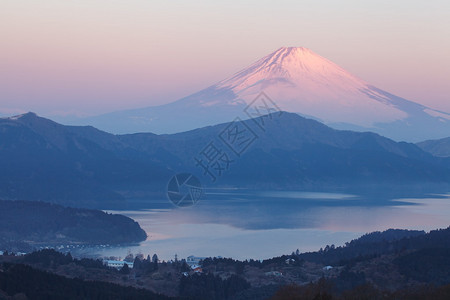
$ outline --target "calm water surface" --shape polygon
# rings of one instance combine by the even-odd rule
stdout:
[[[183,208],[176,208],[168,204],[167,200],[163,200],[157,205],[149,205],[157,208],[123,211],[108,211],[126,215],[137,221],[148,234],[148,239],[137,246],[106,248],[88,248],[78,253],[83,255],[124,257],[128,252],[150,254],[156,253],[161,259],[168,260],[173,259],[176,253],[180,259],[191,255],[208,257],[213,256],[232,257],[238,259],[263,259],[290,253],[298,249],[302,251],[315,251],[328,244],[341,245],[368,232],[393,228],[427,230],[449,227],[450,223],[450,195],[432,195],[422,198],[403,198],[399,199],[383,197],[333,193],[285,192],[275,191],[257,192],[232,190],[230,191],[209,191],[206,198],[193,207]]]

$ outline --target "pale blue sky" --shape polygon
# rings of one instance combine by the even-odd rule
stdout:
[[[227,77],[282,46],[304,46],[333,61],[372,84],[400,96],[443,110],[450,111],[450,56],[450,1],[444,1],[283,1],[218,1],[85,0],[0,0],[0,111],[31,110],[47,115],[63,113],[94,114],[119,109],[146,106],[168,102],[197,91]]]

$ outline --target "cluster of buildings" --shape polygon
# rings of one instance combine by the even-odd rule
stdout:
[[[186,262],[189,266],[191,270],[197,273],[201,273],[202,271],[201,264],[200,266],[200,261],[204,260],[207,257],[202,257],[192,256],[193,255],[186,257]],[[103,260],[104,265],[118,269],[122,269],[124,265],[127,264],[129,268],[133,268],[133,262],[125,260],[112,260],[107,259]]]
[[[192,272],[193,271],[195,273],[201,273],[203,272],[202,268],[199,262],[207,258],[205,257],[200,257],[192,256],[188,256],[186,260],[186,262],[189,266]],[[184,276],[188,276],[188,273],[186,272],[183,273]]]
[[[202,273],[203,271],[200,262],[206,258],[207,257],[202,257],[192,256],[192,255],[187,257],[186,262],[189,266],[191,270],[192,271],[196,273]],[[123,268],[126,263],[128,267],[129,268],[133,268],[134,263],[131,261],[125,260],[121,260],[103,259],[103,264],[109,267],[115,268],[119,270]],[[27,253],[18,252],[14,254],[17,256],[22,256],[26,254]],[[0,255],[4,255],[4,251],[0,251]],[[182,273],[186,276],[188,276],[187,272]]]

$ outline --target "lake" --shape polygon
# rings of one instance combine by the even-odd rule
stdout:
[[[231,189],[229,190],[207,190],[205,198],[192,207],[178,208],[172,205],[166,200],[149,203],[147,208],[123,211],[107,211],[129,216],[138,222],[148,235],[148,239],[136,246],[87,248],[79,251],[76,255],[125,257],[127,253],[157,254],[160,259],[167,260],[173,259],[176,253],[180,259],[191,255],[206,257],[214,256],[231,257],[237,259],[263,259],[290,253],[298,248],[301,252],[317,250],[329,244],[341,245],[368,232],[385,230],[390,228],[428,230],[448,227],[450,223],[450,194],[428,195],[417,198],[396,198],[338,193],[303,192],[297,191],[256,191]]]

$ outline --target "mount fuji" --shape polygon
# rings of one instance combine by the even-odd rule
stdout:
[[[282,47],[232,76],[192,95],[165,105],[116,112],[78,120],[71,125],[83,125],[88,124],[109,132],[118,133],[146,132],[163,133],[174,133],[229,121],[237,117],[248,118],[244,111],[247,106],[263,92],[281,110],[291,112],[314,119],[334,128],[362,131],[372,131],[393,139],[413,142],[450,136],[450,113],[436,110],[391,94],[375,87],[351,74],[334,63],[308,49],[300,47]]]

